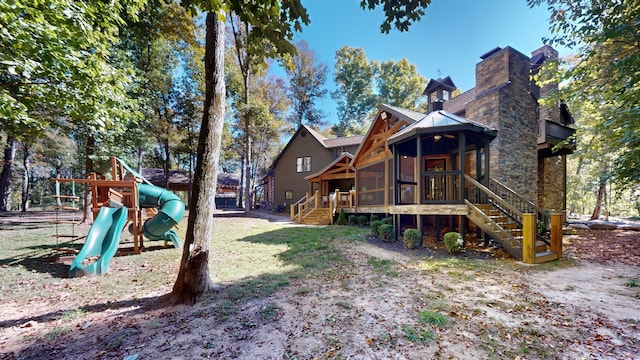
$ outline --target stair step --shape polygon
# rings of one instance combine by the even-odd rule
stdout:
[[[535,263],[541,263],[556,260],[560,259],[558,253],[553,252],[549,251],[544,251],[546,252],[536,253],[535,256]]]

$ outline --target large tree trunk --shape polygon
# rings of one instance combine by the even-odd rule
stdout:
[[[4,150],[4,163],[0,177],[0,212],[4,212],[11,211],[11,197],[12,189],[11,187],[12,167],[16,152],[15,139],[8,135]]]
[[[28,204],[29,199],[30,177],[30,173],[31,149],[23,144],[24,153],[23,156],[23,164],[24,170],[23,175],[21,207],[23,213],[28,211],[29,203]]]
[[[215,191],[210,191],[217,188],[217,171],[225,112],[224,53],[224,40],[225,22],[219,18],[219,14],[209,12],[206,18],[205,73],[206,89],[203,116],[198,145],[198,154],[194,178],[193,190],[183,253],[179,273],[171,295],[172,300],[179,303],[195,303],[202,295],[217,290],[210,277],[208,265],[210,244],[213,234],[213,215],[215,208]]]

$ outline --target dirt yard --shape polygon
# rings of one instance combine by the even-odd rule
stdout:
[[[449,256],[440,248],[406,250],[398,243],[387,244],[369,237],[353,242],[330,241],[347,257],[347,262],[318,276],[298,277],[266,296],[240,302],[230,286],[192,306],[160,307],[162,295],[169,293],[175,278],[169,278],[152,292],[141,294],[122,293],[117,301],[94,300],[87,306],[80,306],[87,299],[75,298],[72,287],[83,286],[91,298],[101,278],[59,279],[45,283],[23,283],[35,294],[20,301],[0,301],[0,359],[359,359],[638,359],[640,354],[640,236],[639,232],[581,230],[565,236],[565,260],[533,267],[525,266],[488,249],[471,250],[467,254]],[[234,217],[217,220],[235,222],[238,228],[248,228],[267,220],[263,218]],[[1,217],[0,227],[36,224],[28,219]],[[111,272],[121,275],[127,272],[121,261],[114,262]],[[42,287],[53,287],[54,297],[40,297]],[[1,276],[14,265],[2,261]],[[0,299],[8,291],[17,291],[13,288],[1,288]],[[168,271],[176,271],[176,263],[171,263]]]

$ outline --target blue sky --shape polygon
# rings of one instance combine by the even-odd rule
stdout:
[[[395,29],[386,35],[380,32],[379,27],[384,18],[383,9],[364,10],[359,6],[360,0],[303,0],[303,4],[307,9],[312,23],[294,38],[305,39],[320,61],[327,63],[330,72],[326,86],[330,91],[334,89],[333,76],[335,51],[344,46],[362,47],[369,60],[384,61],[407,58],[409,62],[416,65],[419,73],[427,79],[449,76],[462,91],[470,89],[475,84],[475,66],[481,55],[494,48],[510,46],[528,56],[534,50],[543,45],[542,38],[549,36],[548,23],[549,14],[545,6],[530,9],[523,0],[433,0],[421,21],[412,25],[408,32],[401,33]],[[327,115],[326,120],[330,123],[336,122],[336,104],[328,97],[319,104]],[[560,49],[560,56],[567,55]]]

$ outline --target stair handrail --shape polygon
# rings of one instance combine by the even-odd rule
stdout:
[[[518,199],[529,207],[525,209],[520,209],[521,212],[526,213],[536,213],[537,215],[538,221],[543,221],[546,225],[550,224],[550,215],[549,211],[541,208],[532,202],[516,192],[501,182],[494,178],[490,177],[490,184],[493,183],[503,190],[507,192]]]
[[[483,192],[490,199],[492,203],[502,211],[506,215],[510,217],[514,220],[521,226],[522,224],[523,212],[518,209],[514,206],[509,203],[496,194],[491,190],[468,175],[465,174],[465,180],[469,183],[473,185]]]
[[[307,198],[308,194],[304,194],[306,195],[293,204],[290,205],[290,220],[294,220],[298,214],[299,204],[306,202],[307,202]]]

